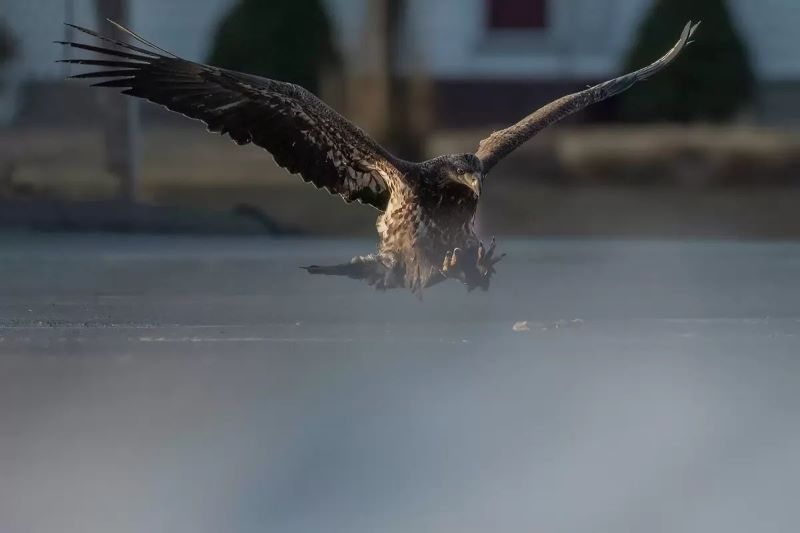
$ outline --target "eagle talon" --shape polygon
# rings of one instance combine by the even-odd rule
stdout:
[[[455,279],[466,285],[469,292],[479,288],[486,290],[490,287],[491,276],[496,272],[494,267],[506,254],[494,257],[496,245],[493,238],[488,250],[481,242],[475,247],[464,250],[458,247],[446,253],[440,271],[441,276],[448,279]]]

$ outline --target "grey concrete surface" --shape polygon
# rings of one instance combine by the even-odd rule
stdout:
[[[800,460],[800,281],[800,243],[594,241],[499,241],[508,253],[491,292],[467,294],[456,284],[430,289],[421,303],[408,293],[378,293],[350,280],[310,277],[296,266],[337,260],[370,250],[370,242],[116,236],[0,235],[0,531],[19,532],[425,532],[548,531],[571,532],[788,532],[800,525]],[[528,332],[511,329],[518,321],[528,321]]]

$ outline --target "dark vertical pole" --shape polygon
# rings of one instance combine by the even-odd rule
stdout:
[[[365,7],[366,11],[361,32],[358,53],[346,59],[348,79],[346,85],[347,115],[381,142],[385,142],[388,136],[389,78],[386,62],[387,56],[385,48],[387,42],[385,36],[387,10],[386,5],[387,0],[368,0]]]
[[[406,0],[388,0],[385,37],[386,41],[386,61],[390,84],[388,116],[389,137],[393,148],[399,151],[404,158],[417,159],[424,155],[426,137],[430,120],[430,113],[427,77],[424,66],[418,60],[418,51],[412,42],[404,42],[409,4]],[[408,72],[400,72],[401,54],[406,54]]]
[[[387,117],[389,141],[404,157],[411,158],[417,154],[409,154],[407,119],[405,91],[405,84],[399,71],[399,57],[400,53],[402,24],[405,9],[404,0],[387,0],[386,5],[385,26],[383,34],[385,41],[385,61],[389,84]]]
[[[74,0],[65,0],[64,11],[64,18],[65,22],[75,24],[74,15]],[[73,41],[74,31],[72,27],[64,25],[64,40],[68,42]],[[72,58],[72,48],[68,46],[62,47],[63,53],[62,59],[67,60]],[[63,78],[68,78],[71,74],[71,64],[64,62],[63,64]]]
[[[105,118],[104,123],[106,147],[106,159],[108,170],[120,178],[120,196],[123,200],[133,203],[137,201],[139,194],[140,148],[139,144],[140,124],[138,103],[135,99],[105,91],[101,95]],[[96,0],[97,12],[100,25],[112,26],[105,21],[109,19],[126,26],[129,21],[130,12],[127,0]],[[130,36],[114,27],[110,27],[111,36],[120,41],[128,42]]]

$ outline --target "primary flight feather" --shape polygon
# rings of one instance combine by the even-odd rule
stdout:
[[[71,26],[111,46],[56,41],[60,44],[98,54],[104,58],[68,59],[63,62],[103,68],[76,75],[71,78],[97,80],[94,86],[119,88],[123,94],[139,97],[162,105],[171,110],[204,122],[210,131],[228,135],[238,144],[252,143],[269,151],[280,166],[348,202],[358,201],[382,211],[377,223],[379,242],[377,253],[357,257],[342,265],[306,267],[313,274],[341,275],[365,280],[380,289],[405,287],[417,291],[451,277],[472,288],[487,288],[499,258],[494,256],[494,242],[486,249],[475,232],[473,221],[486,174],[502,159],[547,126],[590,105],[610,97],[655,74],[674,61],[689,42],[698,25],[687,24],[675,46],[667,54],[645,68],[554,101],[509,128],[495,132],[481,142],[475,154],[444,155],[421,163],[409,162],[393,156],[370,137],[307,90],[296,85],[181,59],[117,24],[113,24],[138,42],[139,46],[109,38],[86,28]]]

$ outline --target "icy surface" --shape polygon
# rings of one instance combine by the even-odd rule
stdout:
[[[404,292],[380,294],[351,280],[308,276],[296,266],[337,261],[372,250],[372,242],[353,242],[103,236],[48,236],[21,234],[0,236],[0,531],[119,532],[459,532],[786,532],[800,524],[800,460],[800,245],[723,242],[549,241],[498,241],[506,253],[491,292],[467,294],[454,283],[428,290],[422,302]]]

